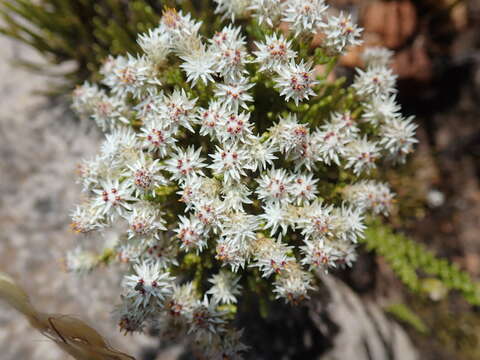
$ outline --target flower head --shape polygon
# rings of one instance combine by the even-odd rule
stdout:
[[[253,16],[258,20],[259,24],[265,24],[271,27],[278,25],[281,19],[285,4],[282,0],[251,0],[251,6],[247,9],[253,11]]]
[[[172,292],[173,288],[173,278],[166,272],[162,272],[160,269],[159,264],[149,265],[143,263],[138,265],[133,265],[134,273],[125,277],[122,283],[126,298],[132,299],[135,307],[140,308],[146,308],[150,305],[153,304],[160,307],[167,296],[168,297]]]
[[[232,83],[222,84],[218,84],[215,92],[215,96],[227,106],[231,111],[237,112],[241,108],[248,110],[247,102],[253,102],[253,97],[247,91],[252,88],[255,84],[249,84],[246,79],[242,79]]]
[[[322,46],[334,54],[342,54],[346,51],[348,47],[360,45],[361,44],[360,35],[362,30],[352,23],[351,16],[342,13],[338,16],[330,16],[325,24],[321,24],[325,37]]]
[[[323,0],[287,0],[285,5],[283,21],[289,23],[292,31],[294,32],[295,36],[302,34],[315,34],[320,26],[323,22],[323,16],[328,7]]]
[[[192,145],[185,150],[178,148],[176,154],[171,156],[172,157],[165,162],[165,169],[172,174],[171,177],[172,180],[177,180],[184,181],[188,178],[194,176],[202,174],[202,169],[207,165],[203,162],[204,160],[201,156],[201,149],[195,150]]]
[[[255,43],[258,50],[254,52],[256,58],[255,62],[260,63],[260,71],[275,71],[280,66],[290,63],[297,55],[295,51],[291,49],[291,41],[286,40],[282,35],[277,35],[275,32],[272,36],[266,35],[265,42],[259,42]]]
[[[212,285],[210,289],[207,292],[207,294],[211,294],[214,302],[224,304],[228,304],[237,303],[236,295],[237,297],[240,293],[241,287],[238,283],[239,283],[240,277],[236,276],[233,274],[222,269],[218,274],[212,276],[209,280]]]
[[[288,64],[283,65],[278,67],[277,70],[278,77],[275,79],[276,83],[276,88],[280,89],[280,94],[285,97],[286,101],[292,98],[297,106],[300,101],[306,100],[315,95],[313,88],[319,82],[314,79],[314,73],[312,68],[312,64],[303,62],[303,60],[298,64],[292,61]]]

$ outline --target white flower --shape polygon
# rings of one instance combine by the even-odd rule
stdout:
[[[318,27],[322,24],[323,16],[328,7],[323,0],[286,0],[285,5],[283,21],[289,23],[292,31],[294,32],[295,36],[302,34],[313,34],[317,32]]]
[[[274,27],[278,25],[281,19],[285,3],[281,0],[251,0],[251,4],[248,9],[254,12],[254,17],[258,19],[258,23],[261,25],[265,23],[270,27]]]
[[[293,259],[287,254],[294,248],[286,245],[279,240],[274,240],[270,238],[260,237],[254,246],[253,256],[255,257],[255,262],[249,266],[254,267],[258,267],[262,273],[262,277],[268,278],[273,274],[278,274],[285,271],[288,263]]]
[[[394,52],[386,48],[382,47],[367,47],[362,53],[361,57],[367,67],[385,67],[389,66],[393,58]]]
[[[152,120],[158,117],[160,105],[162,104],[164,97],[164,92],[156,88],[152,88],[147,90],[147,91],[133,108],[136,112],[136,118],[143,122]]]
[[[302,252],[306,255],[302,260],[302,265],[308,265],[312,268],[323,268],[327,273],[329,268],[335,268],[337,261],[341,258],[341,253],[333,246],[329,245],[329,243],[322,239],[312,239],[305,241],[305,246],[301,246]]]
[[[148,57],[152,62],[158,65],[163,65],[167,61],[167,57],[170,52],[170,38],[168,33],[164,32],[159,28],[151,29],[146,33],[140,34],[137,39],[137,43],[139,44],[143,51]]]
[[[100,89],[97,84],[90,84],[89,82],[85,82],[80,86],[76,87],[72,94],[72,108],[80,117],[87,118],[91,116],[98,101],[102,99],[106,95],[104,90]]]
[[[136,194],[140,195],[149,193],[155,196],[155,188],[169,183],[160,172],[161,168],[158,159],[154,160],[148,157],[147,158],[142,151],[136,161],[131,164],[126,164],[127,168],[123,175],[127,177],[126,184],[132,188]]]
[[[260,71],[275,71],[279,66],[287,64],[294,60],[297,55],[295,51],[291,49],[291,41],[286,40],[283,35],[277,35],[275,32],[272,36],[266,35],[265,42],[254,42],[258,50],[253,52],[256,57],[255,62],[260,63]]]
[[[121,296],[122,304],[116,305],[112,313],[115,323],[117,323],[121,331],[124,331],[125,335],[129,333],[139,332],[140,333],[144,331],[144,324],[147,318],[153,315],[155,310],[153,307],[149,308],[138,308],[135,303],[134,299]]]
[[[302,229],[302,234],[308,239],[312,238],[319,239],[333,238],[337,232],[337,221],[336,217],[333,213],[333,206],[324,204],[318,200],[305,208],[305,215],[298,220],[298,227]]]
[[[170,45],[173,50],[180,54],[188,53],[191,48],[189,50],[189,45],[191,46],[194,41],[198,39],[198,32],[201,26],[201,22],[191,19],[191,14],[183,15],[182,11],[177,12],[176,9],[166,8],[160,21],[159,29],[160,33],[166,33],[170,39]]]
[[[331,127],[324,127],[324,131],[317,132],[315,135],[318,139],[317,143],[319,144],[319,154],[321,155],[323,162],[329,165],[333,162],[338,165],[340,165],[340,158],[344,156],[346,151],[345,145],[348,143],[348,139],[346,139],[336,126],[329,125]]]
[[[152,73],[153,66],[146,57],[140,57],[138,58],[128,55],[128,57],[117,57],[111,70],[104,78],[103,83],[107,86],[111,88],[112,93],[120,97],[123,97],[129,94],[136,98],[140,98],[151,87],[160,85],[159,80]]]
[[[243,79],[234,83],[226,84],[217,84],[217,87],[215,91],[215,96],[233,111],[237,112],[240,107],[248,110],[247,102],[253,102],[253,97],[247,91],[256,84],[249,84],[247,79]]]
[[[391,210],[393,204],[394,192],[393,194],[387,184],[364,180],[348,186],[343,190],[343,196],[345,200],[362,209],[371,210],[376,214],[383,213],[386,217]]]
[[[138,152],[138,145],[136,135],[134,131],[129,127],[121,127],[113,130],[110,134],[106,134],[106,138],[101,145],[101,156],[102,160],[110,162],[110,166],[112,166],[112,162],[118,160],[122,161],[130,156],[130,154]]]
[[[177,131],[179,126],[183,126],[192,132],[194,131],[191,125],[195,119],[195,106],[197,99],[190,99],[186,94],[184,89],[179,90],[175,89],[171,95],[165,96],[163,102],[161,102],[159,110],[161,119],[165,121],[165,125],[169,128],[171,128],[173,132]]]
[[[203,336],[207,337],[207,342],[211,342],[212,335],[219,333],[223,333],[225,331],[223,326],[226,320],[222,319],[224,314],[216,310],[217,304],[214,302],[209,300],[205,294],[203,301],[198,301],[192,312],[192,316],[190,326],[188,333],[194,333],[197,338]]]
[[[128,203],[136,199],[132,197],[130,186],[124,181],[120,183],[118,179],[108,178],[99,182],[99,187],[93,190],[96,195],[93,206],[98,209],[100,214],[105,215],[111,219],[116,215],[119,215],[125,218],[127,211],[131,210],[131,205]]]
[[[161,218],[159,210],[155,208],[147,202],[139,202],[133,206],[133,211],[129,215],[127,219],[129,227],[128,234],[129,239],[136,237],[144,238],[150,236],[159,239],[159,231],[166,230],[165,221]]]
[[[213,53],[205,50],[204,45],[200,49],[192,51],[188,54],[186,54],[181,57],[184,63],[179,66],[184,70],[187,75],[187,81],[192,83],[192,87],[197,84],[198,80],[202,80],[203,84],[208,84],[210,82],[214,82],[213,76],[215,72],[214,70],[215,62],[215,58]]]
[[[141,257],[148,245],[148,240],[145,242],[143,238],[141,241],[133,243],[128,241],[123,241],[119,242],[115,248],[117,252],[119,261],[123,263],[137,263],[141,261]]]
[[[202,251],[207,245],[208,235],[204,225],[201,221],[194,217],[187,218],[183,216],[179,216],[180,221],[178,227],[175,231],[177,235],[181,242],[180,248],[186,251],[194,250],[198,253]]]
[[[230,18],[232,22],[235,21],[235,18],[241,18],[245,16],[247,12],[248,7],[250,4],[250,0],[214,0],[216,5],[215,12],[217,14],[223,14],[222,18],[227,19],[225,18]]]
[[[217,233],[218,229],[221,225],[220,220],[221,222],[222,209],[221,202],[217,199],[202,199],[195,207],[195,215],[206,227],[206,229],[212,229],[214,233]]]
[[[207,359],[216,360],[222,360],[229,359],[242,360],[243,358],[242,353],[246,352],[250,348],[240,341],[243,334],[243,330],[238,330],[234,328],[227,328],[225,333],[220,336],[216,337],[217,341],[216,340],[213,344],[209,344],[208,349],[206,349],[205,355]]]
[[[259,215],[259,217],[267,222],[263,225],[265,229],[270,229],[270,236],[274,236],[281,228],[281,235],[285,236],[289,228],[293,223],[290,217],[290,213],[286,207],[280,203],[269,203],[262,207],[264,213]]]
[[[253,124],[251,124],[249,120],[250,116],[250,113],[231,113],[230,115],[222,117],[222,120],[219,125],[217,132],[220,142],[224,143],[228,141],[236,143],[237,142],[245,143],[248,139],[252,137],[252,132]]]
[[[201,205],[204,201],[212,200],[218,196],[220,191],[220,186],[219,182],[215,179],[201,176],[194,175],[186,179],[184,183],[179,184],[182,190],[176,193],[181,196],[179,200],[180,202],[184,202],[187,206],[186,211],[190,210],[193,207],[197,207]]]
[[[222,204],[222,209],[226,210],[230,210],[243,211],[243,204],[251,204],[253,201],[249,197],[252,193],[245,184],[238,183],[232,183],[228,184],[223,184],[221,191],[223,199]]]
[[[375,162],[380,156],[379,149],[376,143],[369,141],[365,138],[361,139],[357,139],[349,143],[346,149],[346,157],[347,161],[346,168],[353,168],[353,172],[358,175],[364,171],[368,173],[372,169],[376,167]]]
[[[301,204],[315,199],[318,192],[317,187],[318,179],[314,179],[314,175],[311,173],[305,173],[301,174],[293,174],[292,196],[296,199],[297,204]]]
[[[222,241],[227,242],[233,242],[242,251],[248,251],[250,242],[256,238],[256,231],[259,229],[260,221],[259,217],[247,213],[243,211],[236,211],[223,216],[221,228],[221,233]]]
[[[277,146],[282,152],[287,153],[292,151],[299,147],[307,141],[310,131],[308,125],[299,123],[296,114],[288,113],[287,116],[281,117],[278,123],[269,129],[270,135],[270,141]]]
[[[91,202],[88,202],[77,206],[71,215],[72,221],[71,226],[72,230],[78,233],[83,233],[83,234],[101,229],[106,226],[104,217],[98,210]]]
[[[109,97],[105,95],[98,98],[93,107],[91,116],[100,128],[105,132],[110,131],[118,125],[123,123],[124,124],[128,124],[129,122],[126,116],[127,109],[124,102],[117,97]]]
[[[238,302],[236,296],[238,296],[242,287],[238,284],[241,277],[233,275],[235,274],[222,270],[219,273],[214,275],[208,280],[212,284],[211,288],[205,293],[212,295],[212,301],[221,304],[234,304]]]
[[[166,157],[170,152],[174,145],[177,140],[175,139],[174,134],[170,128],[157,119],[153,119],[148,121],[147,121],[141,129],[141,132],[137,134],[138,138],[140,139],[144,149],[152,153],[156,153],[162,158]]]
[[[172,266],[178,266],[178,260],[177,262],[178,252],[178,247],[174,243],[170,241],[169,237],[168,240],[164,234],[157,242],[153,242],[146,250],[141,256],[141,260],[144,261],[148,264],[154,263],[158,263],[161,269],[166,269]]]
[[[223,49],[227,48],[243,46],[246,44],[245,39],[241,34],[241,27],[234,27],[231,23],[225,27],[220,31],[216,32],[213,37],[208,41],[210,42],[212,51],[219,53]]]
[[[186,151],[181,148],[176,148],[176,154],[172,155],[170,159],[165,162],[165,170],[169,171],[172,175],[170,179],[175,180],[182,182],[186,179],[190,177],[203,174],[201,169],[205,167],[204,158],[201,157],[201,148],[195,150],[193,146],[189,146]]]
[[[182,34],[190,36],[196,34],[201,26],[201,22],[198,22],[192,19],[190,14],[183,15],[182,11],[178,11],[173,8],[165,8],[160,23],[160,32],[166,32],[173,36]]]
[[[356,138],[361,129],[358,128],[356,120],[353,118],[351,113],[348,111],[346,112],[335,112],[331,114],[331,124],[334,124],[342,134],[351,139]]]
[[[221,46],[217,47],[215,53],[216,57],[215,62],[215,69],[217,73],[224,78],[227,83],[233,83],[241,80],[249,72],[245,69],[245,65],[249,62],[247,59],[247,52],[242,38],[230,42],[229,43],[225,42]]]
[[[284,298],[286,302],[290,302],[294,304],[297,304],[308,298],[308,291],[313,290],[312,281],[312,274],[303,270],[300,265],[293,261],[292,261],[287,264],[287,270],[280,273],[280,277],[279,275],[274,283],[274,293],[276,293],[278,298]]]
[[[185,283],[187,284],[179,285],[175,284],[173,289],[173,293],[166,303],[169,315],[176,318],[181,317],[188,319],[192,317],[193,311],[197,304],[198,300],[197,295],[192,282]]]
[[[414,116],[412,116],[406,119],[400,118],[396,118],[384,123],[380,128],[380,133],[381,137],[380,141],[380,145],[388,151],[390,155],[394,157],[400,162],[404,162],[406,155],[412,152],[414,144],[418,142],[415,136],[417,125],[413,123]]]
[[[397,92],[396,87],[395,89],[397,75],[394,75],[391,69],[381,66],[374,66],[366,68],[367,70],[356,69],[357,73],[352,86],[356,91],[358,95],[368,97],[374,95],[378,95],[387,96]]]
[[[162,306],[164,299],[172,294],[173,286],[173,279],[168,272],[162,272],[160,268],[159,264],[149,264],[143,263],[138,265],[133,266],[134,273],[124,277],[122,284],[126,298],[132,299],[135,307],[138,308],[147,308],[150,306]]]
[[[256,137],[254,136],[249,139],[250,140],[247,149],[249,151],[250,159],[250,166],[252,171],[265,170],[269,166],[273,166],[273,161],[278,158],[273,154],[277,151],[276,146],[268,142],[262,142]]]
[[[364,120],[376,126],[377,125],[386,123],[392,120],[401,116],[400,112],[401,108],[399,104],[397,104],[395,95],[386,96],[382,95],[373,95],[369,100],[364,106],[365,110],[362,116]]]
[[[348,242],[341,241],[334,244],[336,248],[339,253],[338,257],[336,261],[336,265],[342,269],[346,267],[352,267],[353,263],[356,261],[357,257],[356,245]]]
[[[321,24],[321,26],[325,35],[322,45],[324,47],[334,54],[341,54],[345,53],[348,47],[360,45],[362,42],[360,38],[362,30],[352,23],[350,14],[346,15],[341,12],[339,16],[328,16],[326,24]]]
[[[267,204],[278,202],[284,202],[289,203],[291,200],[293,180],[293,176],[288,174],[285,169],[272,169],[261,175],[257,180],[258,186],[256,192],[259,198]]]
[[[99,72],[103,77],[108,77],[115,68],[117,61],[122,58],[121,56],[115,57],[114,57],[110,54],[107,58],[102,61],[102,65]]]
[[[77,183],[82,184],[83,190],[84,192],[89,193],[98,182],[100,179],[105,177],[112,173],[112,165],[113,165],[110,161],[106,160],[99,156],[98,156],[91,160],[84,160],[81,164],[77,165],[77,173],[78,177]]]
[[[233,181],[240,181],[241,176],[246,176],[245,170],[250,169],[248,162],[249,162],[249,157],[247,152],[240,147],[232,145],[224,148],[216,146],[216,153],[208,155],[212,158],[213,163],[209,166],[215,175],[223,175],[223,181],[228,184]]]
[[[211,101],[208,108],[199,108],[197,114],[197,121],[201,126],[199,134],[203,136],[209,135],[212,139],[218,137],[218,132],[220,131],[220,127],[225,121],[224,119],[229,116],[231,112],[227,110],[224,104],[219,101]]]
[[[347,145],[352,139],[343,129],[342,125],[335,123],[333,121],[322,126],[320,131],[318,131],[314,134],[318,148],[318,153],[321,157],[322,161],[329,165],[333,162],[337,165],[340,165],[340,159],[346,155],[347,151]]]
[[[287,156],[288,160],[293,161],[295,171],[299,171],[303,166],[309,171],[312,171],[312,169],[316,169],[316,163],[322,159],[321,154],[318,150],[318,138],[314,136],[309,134],[303,142],[291,152]]]
[[[247,260],[249,254],[236,245],[238,244],[231,241],[227,241],[221,237],[217,242],[216,250],[216,254],[215,258],[223,263],[221,264],[229,265],[231,270],[234,272],[238,272],[239,269],[244,267]]]
[[[337,237],[345,241],[356,243],[359,238],[364,238],[363,234],[366,227],[364,223],[364,213],[362,207],[349,206],[344,204],[339,208],[335,208],[334,210],[336,214],[338,232],[337,230]]]
[[[311,96],[315,96],[315,93],[312,88],[319,83],[314,77],[314,73],[311,63],[306,63],[302,60],[298,65],[292,59],[291,63],[280,66],[276,69],[278,75],[275,79],[275,87],[279,89],[281,95],[285,97],[286,101],[293,99],[296,105],[301,101],[308,99]]]

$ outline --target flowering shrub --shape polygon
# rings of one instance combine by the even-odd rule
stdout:
[[[190,334],[194,345],[209,358],[240,358],[247,347],[240,342],[241,332],[234,328],[231,321],[241,294],[255,291],[254,283],[269,282],[275,297],[296,305],[304,301],[315,288],[314,271],[350,267],[356,258],[356,244],[365,231],[364,217],[368,213],[389,215],[394,195],[387,185],[370,178],[382,162],[403,162],[415,143],[415,126],[410,118],[404,119],[395,100],[395,76],[389,67],[391,52],[375,47],[364,52],[365,69],[359,69],[350,87],[342,87],[342,78],[332,84],[326,80],[336,61],[348,48],[359,44],[361,31],[346,14],[332,14],[322,0],[216,0],[216,11],[227,23],[207,38],[200,22],[179,11],[166,8],[158,27],[138,36],[138,42],[144,54],[107,58],[101,72],[104,81],[98,85],[86,83],[75,90],[73,107],[81,117],[92,118],[106,134],[99,155],[80,166],[80,181],[87,199],[74,210],[72,227],[79,233],[103,232],[110,227],[118,228],[123,234],[113,243],[107,240],[103,254],[96,255],[78,248],[67,256],[67,267],[73,271],[88,271],[103,263],[118,260],[126,268],[120,305],[113,311],[121,328],[127,332],[141,331],[147,324],[159,330],[162,337],[175,338]],[[310,46],[313,35],[322,35],[322,45],[315,49]],[[289,33],[279,32],[280,21],[288,25]]]

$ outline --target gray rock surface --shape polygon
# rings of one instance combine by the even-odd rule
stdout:
[[[333,344],[332,348],[320,358],[323,360],[343,360],[347,359],[364,360],[414,360],[419,359],[418,355],[410,340],[403,329],[396,323],[387,317],[377,304],[360,299],[349,287],[332,276],[321,274],[321,279],[325,287],[321,292],[325,295],[322,301],[313,302],[310,308],[310,316],[325,337],[330,338]],[[335,324],[333,328],[327,324]]]

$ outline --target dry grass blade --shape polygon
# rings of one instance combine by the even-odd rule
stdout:
[[[31,303],[28,296],[23,289],[18,286],[12,278],[5,274],[0,272],[0,299],[4,300],[11,306],[20,312],[29,320],[30,324],[44,335],[53,341],[63,350],[69,354],[75,359],[80,360],[135,360],[133,357],[110,348],[102,336],[95,330],[80,320],[67,315],[49,314],[37,312]]]

